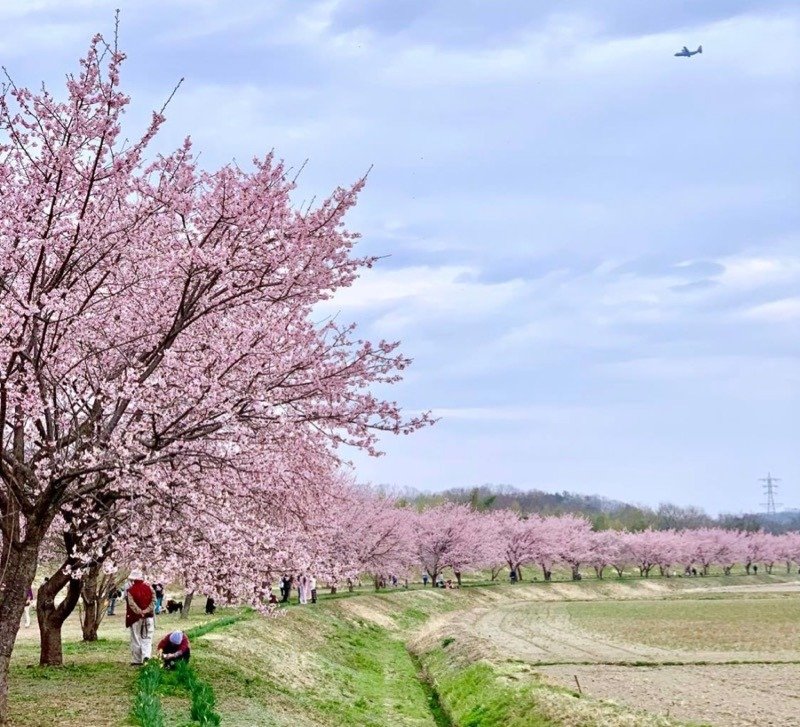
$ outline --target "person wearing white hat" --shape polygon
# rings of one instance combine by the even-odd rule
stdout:
[[[154,590],[150,585],[144,581],[144,575],[140,569],[133,569],[129,576],[131,583],[125,594],[126,606],[126,626],[130,630],[131,665],[138,666],[149,660],[152,653],[152,639],[155,627],[154,619],[156,598]]]
[[[157,650],[162,659],[165,668],[173,668],[179,660],[189,661],[190,655],[190,643],[187,635],[183,632],[176,630],[163,637],[157,646]]]

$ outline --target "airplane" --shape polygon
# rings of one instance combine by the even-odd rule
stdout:
[[[677,57],[687,57],[687,58],[699,53],[700,54],[703,52],[702,45],[699,45],[696,51],[690,51],[685,45],[682,50],[674,54]]]

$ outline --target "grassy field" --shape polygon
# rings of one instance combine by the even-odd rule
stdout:
[[[656,602],[612,602],[568,604],[566,609],[575,625],[584,630],[616,639],[665,648],[690,650],[761,651],[800,651],[800,600],[766,595],[758,598],[742,598],[686,599]]]
[[[633,658],[661,656],[657,650],[722,650],[740,657],[752,651],[795,651],[800,647],[798,602],[787,594],[750,591],[780,583],[786,578],[760,576],[744,578],[587,580],[577,583],[527,583],[514,586],[473,584],[458,591],[399,589],[375,594],[369,591],[324,598],[315,606],[287,608],[277,619],[234,611],[242,620],[208,632],[192,642],[193,663],[198,678],[213,688],[223,726],[256,727],[275,725],[412,725],[480,727],[574,725],[675,725],[693,722],[689,711],[682,718],[638,711],[636,702],[594,700],[593,696],[610,696],[603,688],[580,695],[571,674],[550,673],[536,663],[583,663],[589,659],[582,651],[584,634],[596,635],[604,648],[629,650]],[[22,727],[131,725],[137,670],[129,666],[126,632],[118,616],[103,623],[100,642],[82,644],[75,620],[65,629],[65,668],[45,670],[31,666],[37,659],[36,629],[22,630],[13,665],[11,698],[15,724]],[[184,690],[168,687],[160,697],[168,726],[190,725],[188,697]],[[192,628],[209,622],[209,618],[195,613],[186,622],[170,616],[158,619],[157,636],[177,627]],[[534,624],[557,648],[543,658],[533,650],[541,634],[525,632]],[[584,672],[580,679],[592,687],[593,672]],[[714,589],[740,588],[751,589],[742,594]]]

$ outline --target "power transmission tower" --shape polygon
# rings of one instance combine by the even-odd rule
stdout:
[[[783,505],[780,503],[775,503],[775,494],[779,488],[776,483],[781,481],[779,478],[772,477],[771,473],[768,473],[767,477],[759,480],[762,484],[762,488],[766,498],[766,502],[760,504],[764,507],[767,515],[775,515],[777,507]]]

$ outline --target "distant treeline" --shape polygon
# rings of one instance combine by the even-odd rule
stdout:
[[[523,514],[558,515],[571,514],[582,515],[590,520],[596,530],[623,529],[634,532],[649,529],[693,529],[707,527],[719,527],[736,530],[750,531],[763,530],[777,534],[800,529],[800,512],[783,512],[771,517],[759,513],[723,514],[714,518],[698,507],[684,507],[664,502],[656,508],[632,504],[595,495],[583,495],[566,491],[555,493],[538,490],[520,490],[510,485],[485,485],[468,488],[452,488],[435,494],[408,489],[393,493],[403,502],[422,508],[447,502],[468,503],[478,510],[509,509]]]

